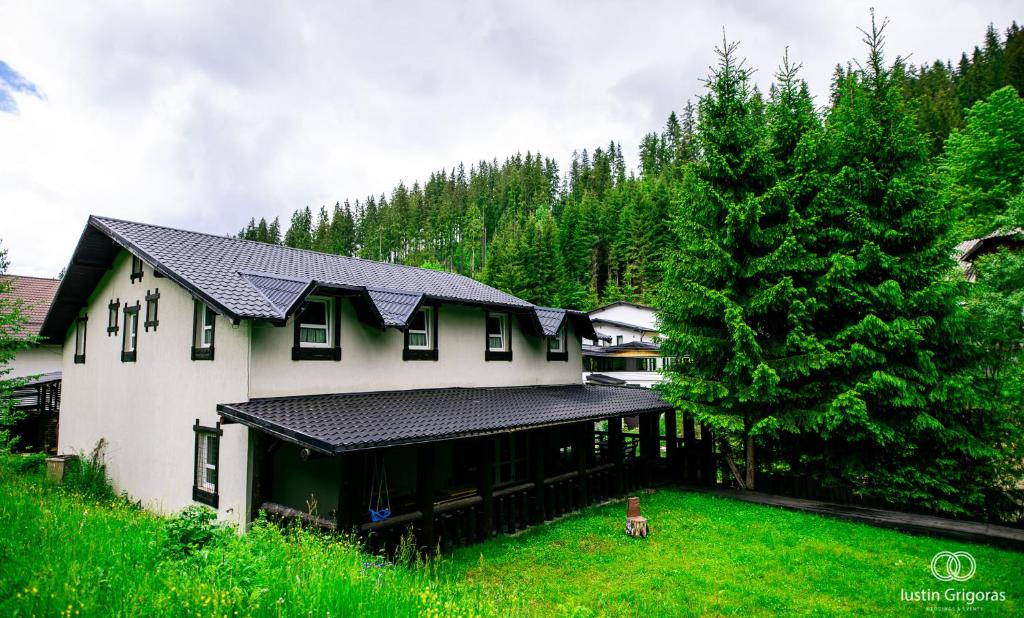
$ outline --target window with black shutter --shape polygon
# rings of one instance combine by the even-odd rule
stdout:
[[[137,302],[135,306],[124,306],[124,320],[121,359],[122,362],[135,362],[137,356],[138,322],[140,306]]]
[[[142,279],[143,275],[143,264],[142,260],[138,256],[132,255],[132,262],[130,279],[134,285],[134,282]]]
[[[75,336],[75,343],[74,364],[85,364],[86,355],[86,328],[88,319],[85,315],[76,319]]]
[[[405,344],[403,352],[403,360],[438,360],[437,332],[438,308],[433,306],[425,306],[419,308],[410,319],[409,325],[405,332]]]
[[[217,508],[219,500],[218,490],[219,478],[219,442],[223,432],[219,423],[214,427],[206,427],[201,425],[197,418],[194,426],[195,442],[193,500]]]
[[[108,336],[112,334],[116,335],[119,331],[120,307],[119,299],[110,302],[108,306],[109,313],[108,314],[108,321],[107,330]]]
[[[191,360],[214,360],[214,349],[216,318],[216,313],[207,305],[197,300],[194,303],[193,337]]]
[[[146,300],[146,312],[144,325],[144,329],[148,332],[151,327],[155,331],[158,325],[158,303],[160,296],[158,287],[151,294],[147,289]]]

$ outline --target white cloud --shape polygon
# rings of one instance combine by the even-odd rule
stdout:
[[[236,231],[251,215],[287,218],[293,209],[386,192],[399,180],[414,181],[439,168],[537,149],[565,165],[572,151],[621,141],[632,165],[641,135],[661,127],[667,114],[698,93],[724,26],[766,86],[786,46],[821,100],[835,64],[864,54],[856,27],[866,24],[870,4],[893,20],[887,35],[890,55],[913,53],[913,62],[952,57],[978,43],[989,21],[1004,29],[1015,16],[1012,2],[721,2],[645,4],[638,11],[617,3],[563,5],[546,2],[382,5],[378,3],[256,3],[178,2],[140,10],[134,3],[27,2],[0,7],[0,58],[46,93],[46,100],[15,94],[19,114],[0,113],[0,234],[15,273],[53,275],[66,263],[89,212],[222,233]]]

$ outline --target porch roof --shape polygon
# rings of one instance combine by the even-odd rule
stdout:
[[[221,416],[318,452],[329,454],[490,434],[649,412],[670,411],[671,407],[653,390],[636,388],[575,384],[571,385],[488,388],[453,388],[316,395],[251,399],[247,402],[217,405]]]

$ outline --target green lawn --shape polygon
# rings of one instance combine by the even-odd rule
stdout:
[[[203,552],[184,558],[167,554],[168,521],[141,512],[118,500],[100,501],[45,484],[38,473],[15,473],[9,462],[0,461],[0,615],[179,615],[352,616],[457,615],[741,615],[805,613],[820,615],[928,613],[929,607],[964,607],[964,602],[918,603],[900,602],[900,590],[953,589],[1006,591],[1007,602],[974,604],[990,615],[1019,615],[1024,607],[1024,554],[907,535],[818,517],[666,490],[641,499],[655,532],[649,539],[629,539],[621,533],[625,507],[620,503],[604,506],[522,534],[463,549],[429,567],[381,567],[351,544],[308,533],[283,534],[268,525],[241,537],[231,536]],[[950,585],[934,581],[927,566],[932,556],[939,550],[969,550],[978,561],[977,575],[966,584]]]
[[[460,551],[450,558],[446,567],[493,594],[516,595],[531,613],[575,615],[732,615],[808,613],[816,615],[885,614],[924,614],[938,607],[963,608],[964,602],[917,603],[900,601],[900,591],[937,590],[1005,591],[1008,599],[1001,603],[974,603],[987,615],[1021,615],[1024,610],[1024,554],[928,537],[914,536],[837,520],[685,492],[663,491],[641,497],[642,511],[653,527],[652,537],[634,540],[622,534],[625,507],[620,503],[599,507],[544,527],[532,529],[515,538],[504,538]],[[943,584],[932,577],[928,564],[935,553],[943,550],[971,552],[977,560],[976,577],[963,584]]]

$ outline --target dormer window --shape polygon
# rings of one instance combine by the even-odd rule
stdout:
[[[438,360],[436,335],[437,331],[437,307],[426,306],[418,309],[411,318],[405,336],[405,348],[403,352],[403,360]]]
[[[132,255],[131,273],[130,278],[132,283],[138,280],[141,280],[143,276],[143,264],[142,260],[138,256]]]
[[[512,361],[512,354],[510,346],[509,319],[509,313],[488,312],[486,322],[487,334],[485,360],[489,361],[496,360]]]
[[[555,335],[548,338],[548,348],[547,359],[550,361],[568,361],[568,356],[566,342],[565,324],[563,323]]]
[[[337,299],[329,297],[311,296],[305,301],[295,317],[295,340],[292,356],[293,360],[340,360],[340,349],[338,333],[340,322],[337,307]]]
[[[216,315],[212,308],[196,299],[194,306],[192,360],[214,360],[214,350]]]
[[[300,331],[299,342],[301,347],[330,347],[330,332],[329,321],[330,313],[328,299],[320,298],[309,298],[299,314],[299,327]]]

